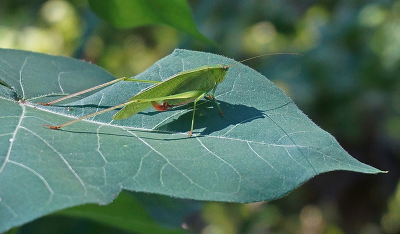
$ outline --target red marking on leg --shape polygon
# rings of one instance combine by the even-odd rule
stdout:
[[[158,103],[154,101],[152,102],[151,103],[154,109],[156,109],[158,111],[165,111],[174,107],[175,106],[170,105],[166,102],[164,102],[161,104]]]

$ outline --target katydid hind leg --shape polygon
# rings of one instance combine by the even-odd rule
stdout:
[[[130,78],[124,77],[116,79],[115,79],[109,82],[104,83],[75,93],[68,95],[50,102],[46,103],[38,103],[38,104],[46,106],[49,106],[64,100],[83,94],[99,89],[105,87],[109,86],[120,81],[131,81],[135,82],[148,83],[157,84],[163,82],[161,81],[143,80]]]
[[[47,103],[38,103],[38,104],[46,106],[49,106],[64,100],[66,100],[73,97],[90,92],[101,88],[106,87],[110,85],[118,82],[127,78],[123,77],[122,77],[103,84],[92,87],[88,89],[83,90],[69,95],[63,97]]]
[[[206,94],[200,91],[189,91],[191,92],[180,93],[182,94],[173,95],[166,97],[160,97],[148,99],[134,99],[124,103],[105,109],[73,120],[60,125],[55,126],[49,125],[42,125],[51,129],[59,129],[79,121],[85,119],[101,114],[105,113],[112,110],[120,108],[125,106],[126,107],[130,105],[142,105],[146,103],[149,103],[162,100],[166,100],[174,98],[174,99],[185,98],[197,97],[196,100],[198,100]],[[117,119],[115,120],[126,118],[136,113],[136,112],[129,111],[128,113],[124,113],[123,117],[119,116],[115,118],[123,109],[122,110],[115,115],[114,115],[113,119]],[[199,93],[201,93],[202,94],[198,97]],[[168,106],[163,107],[168,109]],[[192,126],[193,128],[193,124],[192,122]]]
[[[54,126],[52,125],[43,125],[43,127],[46,127],[50,129],[54,129],[56,130],[64,127],[82,120],[99,115],[115,109],[120,108],[132,102],[126,102],[103,110],[87,115],[70,121],[59,125]]]

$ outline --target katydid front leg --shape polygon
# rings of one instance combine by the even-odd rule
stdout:
[[[208,93],[202,93],[201,95],[197,97],[194,101],[193,112],[192,117],[191,128],[189,133],[188,136],[189,138],[192,135],[194,126],[194,121],[195,115],[196,105],[197,101],[198,101]]]

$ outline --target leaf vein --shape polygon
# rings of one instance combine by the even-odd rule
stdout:
[[[29,167],[21,163],[11,160],[9,160],[9,163],[16,165],[30,172],[40,179],[43,183],[49,192],[49,196],[47,200],[46,204],[49,204],[51,201],[53,197],[54,193],[53,189],[51,187],[45,178],[36,171]]]
[[[60,152],[59,152],[48,142],[43,138],[34,132],[29,129],[22,126],[21,125],[21,129],[24,129],[29,132],[35,136],[48,146],[52,151],[56,153],[67,167],[71,172],[75,178],[76,178],[83,188],[85,192],[84,195],[88,194],[87,193],[87,190],[86,186],[83,181],[79,176],[68,162],[63,156]]]
[[[201,145],[205,149],[211,154],[230,167],[234,170],[237,175],[238,173],[239,178],[238,185],[236,190],[237,192],[240,191],[241,186],[242,182],[242,176],[239,172],[233,165],[229,163],[225,160],[213,152],[207,147],[204,144],[198,137],[196,139]]]

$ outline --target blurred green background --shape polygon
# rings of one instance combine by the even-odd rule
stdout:
[[[284,90],[313,121],[336,137],[342,146],[354,157],[363,162],[383,170],[389,170],[388,174],[368,175],[345,172],[331,172],[314,178],[284,198],[275,201],[249,204],[234,204],[205,202],[202,208],[187,215],[183,225],[198,233],[213,234],[249,233],[327,233],[331,234],[350,233],[400,233],[400,190],[398,185],[400,153],[400,1],[380,0],[347,0],[343,1],[315,0],[189,0],[193,17],[200,32],[215,42],[216,46],[199,41],[171,27],[156,25],[131,29],[120,29],[114,27],[94,14],[86,1],[74,0],[67,1],[23,0],[1,0],[0,15],[0,47],[20,49],[78,58],[97,64],[117,77],[136,75],[177,48],[212,52],[239,60],[267,53],[295,52],[305,56],[285,55],[274,55],[248,61],[246,64],[263,74]],[[35,230],[62,233],[123,233],[123,231],[101,226],[87,221],[49,216],[25,225],[17,231],[30,234]]]

